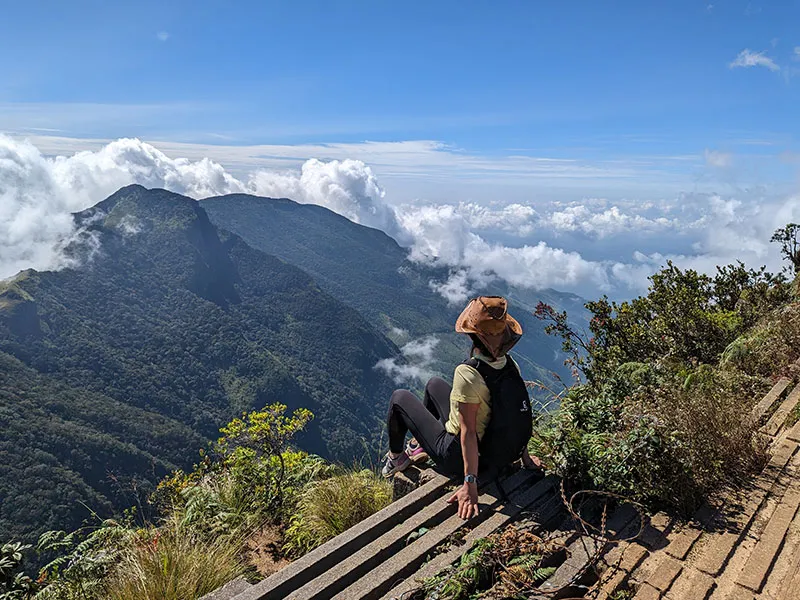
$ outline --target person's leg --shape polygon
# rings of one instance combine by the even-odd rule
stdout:
[[[435,449],[436,441],[444,430],[442,423],[430,412],[423,405],[415,395],[406,390],[396,390],[390,400],[388,417],[387,419],[390,451],[394,454],[402,452],[404,448],[406,434],[409,430],[423,448],[430,453]]]
[[[423,403],[426,409],[430,412],[445,426],[449,418],[451,386],[445,381],[438,377],[433,377],[428,382],[425,389]]]
[[[442,443],[443,437],[447,435],[443,425],[419,400],[415,395],[406,390],[397,390],[391,397],[387,422],[388,427],[390,452],[389,459],[383,471],[386,476],[403,469],[407,466],[408,455],[404,451],[406,433],[410,431],[420,445],[434,462],[441,466],[447,461],[448,457],[443,451],[447,448]]]

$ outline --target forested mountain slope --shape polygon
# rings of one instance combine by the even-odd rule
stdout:
[[[56,272],[25,272],[0,286],[0,352],[12,369],[4,373],[2,402],[4,461],[8,470],[30,465],[3,478],[0,522],[40,527],[40,514],[79,495],[101,508],[109,502],[106,474],[121,472],[152,474],[154,480],[173,465],[190,466],[204,440],[216,437],[218,428],[237,413],[273,402],[311,409],[317,417],[299,443],[307,450],[347,461],[364,456],[365,441],[380,436],[382,412],[394,384],[374,367],[379,360],[397,354],[396,346],[374,330],[357,312],[321,291],[306,272],[250,247],[238,237],[213,226],[198,202],[169,192],[130,186],[77,216],[83,238],[68,249],[77,266]],[[30,490],[59,485],[66,480],[64,497],[53,491],[35,510],[30,506]],[[59,413],[80,409],[80,416]],[[53,465],[45,473],[35,465]],[[75,523],[59,521],[64,528]]]
[[[436,269],[408,261],[408,251],[383,232],[357,224],[323,207],[299,203],[286,199],[272,199],[239,194],[201,200],[201,204],[215,224],[240,236],[254,247],[279,257],[311,274],[324,290],[358,310],[375,325],[391,335],[391,326],[407,330],[412,337],[437,334],[441,341],[437,349],[440,360],[435,365],[449,376],[454,363],[465,358],[466,347],[463,337],[453,334],[454,322],[462,307],[450,305],[428,285],[432,279],[443,280],[448,274],[446,269]],[[560,310],[569,310],[570,317],[578,329],[588,328],[587,312],[583,306],[584,300],[575,295],[551,290],[532,290],[516,288],[497,282],[480,293],[507,295],[511,300],[513,314],[522,324],[526,334],[514,351],[528,378],[552,382],[553,371],[569,379],[559,341],[544,334],[544,326],[532,314],[538,301],[545,301]]]

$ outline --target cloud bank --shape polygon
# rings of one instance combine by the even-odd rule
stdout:
[[[434,352],[439,343],[439,339],[435,336],[425,336],[411,341],[401,346],[401,357],[382,359],[374,367],[384,372],[389,376],[399,385],[416,381],[425,383],[435,374],[432,367],[434,360]]]
[[[299,170],[282,171],[259,169],[235,175],[210,158],[173,158],[153,146],[134,139],[123,139],[73,155],[45,156],[32,144],[0,136],[0,278],[10,277],[23,268],[55,269],[67,266],[59,249],[77,235],[70,213],[89,207],[125,185],[136,183],[149,187],[162,187],[197,199],[236,192],[278,197],[324,206],[356,222],[383,230],[409,249],[410,260],[447,269],[449,276],[430,285],[454,304],[492,281],[499,280],[521,287],[562,289],[594,298],[603,292],[621,298],[642,292],[647,276],[671,259],[681,266],[712,272],[715,266],[740,259],[755,267],[764,264],[777,271],[781,260],[768,241],[775,228],[800,219],[800,197],[769,197],[757,189],[724,195],[697,192],[677,195],[659,201],[611,200],[588,196],[569,201],[507,202],[474,202],[393,204],[370,167],[360,161],[347,159],[307,160]],[[705,156],[708,166],[723,171],[733,163],[731,155],[709,150]],[[407,356],[424,361],[425,353],[410,344]],[[135,234],[137,223],[124,223],[125,234]],[[399,377],[411,371],[395,370]]]

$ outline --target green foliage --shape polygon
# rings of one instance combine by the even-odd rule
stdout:
[[[538,585],[554,573],[555,568],[542,566],[543,559],[548,557],[557,550],[556,546],[548,543],[529,532],[521,531],[511,525],[501,532],[475,541],[470,549],[462,555],[459,563],[423,581],[415,597],[427,600],[464,600],[476,598],[524,598],[537,596]]]
[[[309,483],[298,499],[296,511],[292,516],[286,534],[286,549],[294,556],[310,551],[388,505],[391,501],[392,494],[391,485],[386,479],[368,470],[354,470],[335,474],[330,477]]]
[[[688,512],[720,483],[744,476],[759,464],[764,453],[754,437],[755,424],[749,421],[749,404],[742,405],[743,398],[752,401],[767,389],[767,377],[782,367],[779,362],[797,356],[789,347],[800,329],[787,333],[784,304],[789,300],[789,287],[784,278],[759,270],[747,270],[741,263],[718,268],[715,278],[669,265],[651,277],[648,295],[618,304],[603,298],[586,306],[594,314],[589,327],[593,337],[587,341],[571,329],[565,315],[543,305],[537,308],[537,315],[548,322],[548,332],[560,335],[577,371],[585,376],[585,382],[570,389],[557,412],[539,426],[532,447],[558,472],[585,485],[622,493],[643,502]],[[787,353],[776,361],[779,337]],[[765,317],[778,314],[775,326],[763,324]]]
[[[36,596],[36,600],[91,600],[103,598],[107,587],[107,579],[118,565],[125,551],[134,543],[145,535],[142,531],[133,527],[131,523],[112,520],[106,520],[97,527],[87,527],[68,533],[61,531],[46,532],[39,539],[37,550],[40,554],[54,558],[40,570],[40,580],[44,587]]]
[[[149,531],[121,554],[119,563],[111,575],[104,583],[104,597],[110,600],[194,600],[218,588],[247,571],[247,566],[242,556],[241,541],[234,535],[207,537],[184,527],[175,520],[169,520],[156,530]]]
[[[793,274],[797,275],[800,271],[800,225],[793,223],[789,223],[784,227],[775,231],[771,239],[772,243],[778,243],[781,248],[781,253],[786,260],[790,263]]]
[[[32,547],[18,542],[11,542],[0,546],[0,600],[24,600],[32,595],[38,587],[36,583],[22,571],[22,565],[24,552]]]
[[[156,522],[137,525],[138,511],[132,509],[125,521],[106,520],[96,527],[85,527],[71,533],[52,531],[41,535],[37,551],[52,558],[40,573],[44,587],[37,598],[42,600],[159,599],[191,600],[213,590],[247,570],[245,551],[248,538],[264,523],[283,524],[294,509],[298,494],[310,480],[328,475],[333,469],[318,457],[291,450],[289,446],[293,439],[312,418],[310,411],[298,409],[288,416],[286,405],[273,404],[261,411],[248,413],[221,429],[222,435],[190,473],[175,472],[160,483],[155,497],[163,516]]]
[[[724,368],[737,370],[752,376],[769,377],[784,370],[796,359],[800,345],[800,305],[793,303],[767,313],[757,325],[733,341],[725,350],[720,363]]]

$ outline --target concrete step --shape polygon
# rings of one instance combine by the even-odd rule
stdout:
[[[761,421],[761,420],[775,402],[783,397],[783,396],[792,381],[787,378],[781,378],[764,397],[757,405],[753,407],[751,414],[753,421],[757,423]]]
[[[777,450],[766,467],[754,482],[752,489],[742,492],[738,496],[729,498],[725,506],[720,512],[720,521],[714,524],[711,531],[704,533],[700,543],[698,554],[693,561],[693,566],[713,577],[719,576],[748,529],[752,521],[768,494],[781,493],[781,486],[778,479],[797,450],[797,443],[785,442]]]
[[[521,512],[526,509],[536,516],[539,522],[548,522],[562,506],[557,487],[557,479],[550,475],[533,486],[511,494],[508,502],[498,506],[490,517],[469,532],[461,545],[434,557],[423,565],[411,578],[405,580],[394,587],[383,596],[381,600],[390,600],[404,597],[418,587],[420,581],[437,574],[443,569],[459,560],[472,546],[475,541],[491,534],[507,524]]]
[[[342,534],[327,542],[251,588],[236,596],[234,600],[283,600],[289,594],[335,566],[397,525],[437,500],[450,485],[450,480],[444,476],[439,476],[412,492],[397,502],[391,504]]]
[[[390,559],[374,568],[334,596],[334,600],[377,600],[389,591],[397,581],[401,580],[418,571],[419,567],[433,551],[461,529],[470,526],[475,527],[493,515],[502,504],[499,492],[492,485],[481,497],[481,502],[486,506],[478,516],[466,521],[454,514],[395,554]],[[519,471],[523,478],[532,479],[535,475],[526,471]],[[504,482],[502,486],[510,491],[512,487]],[[328,598],[327,594],[313,597],[314,598]]]
[[[252,588],[253,586],[242,577],[239,577],[229,582],[220,588],[200,598],[200,600],[230,600]]]
[[[559,598],[565,595],[570,595],[571,587],[586,583],[589,577],[588,569],[594,564],[601,554],[608,549],[609,544],[602,539],[597,539],[585,536],[580,536],[567,546],[566,559],[547,580],[542,583],[540,587],[542,598],[550,597]],[[639,513],[630,505],[623,505],[612,514],[608,520],[605,534],[608,539],[616,539],[634,520],[639,521]],[[574,593],[580,593],[577,589]]]
[[[310,600],[316,598],[331,598],[364,577],[370,577],[372,571],[380,568],[387,569],[396,562],[394,558],[404,550],[414,546],[418,547],[426,545],[421,542],[441,535],[442,527],[454,518],[464,523],[455,513],[456,507],[445,502],[452,493],[448,492],[382,536],[337,564],[335,569],[329,570],[287,596],[287,600]],[[503,482],[504,488],[510,492],[529,481],[533,475],[526,471],[518,471]],[[490,486],[479,498],[482,510],[486,513],[497,500],[494,488]],[[424,527],[430,530],[407,547],[406,542],[410,535]]]
[[[755,592],[760,592],[784,543],[788,529],[800,506],[800,484],[797,483],[790,485],[771,517],[743,569],[737,578],[736,583]]]
[[[786,418],[798,402],[800,402],[800,384],[794,388],[783,402],[779,406],[762,429],[767,435],[774,436],[783,428]]]

